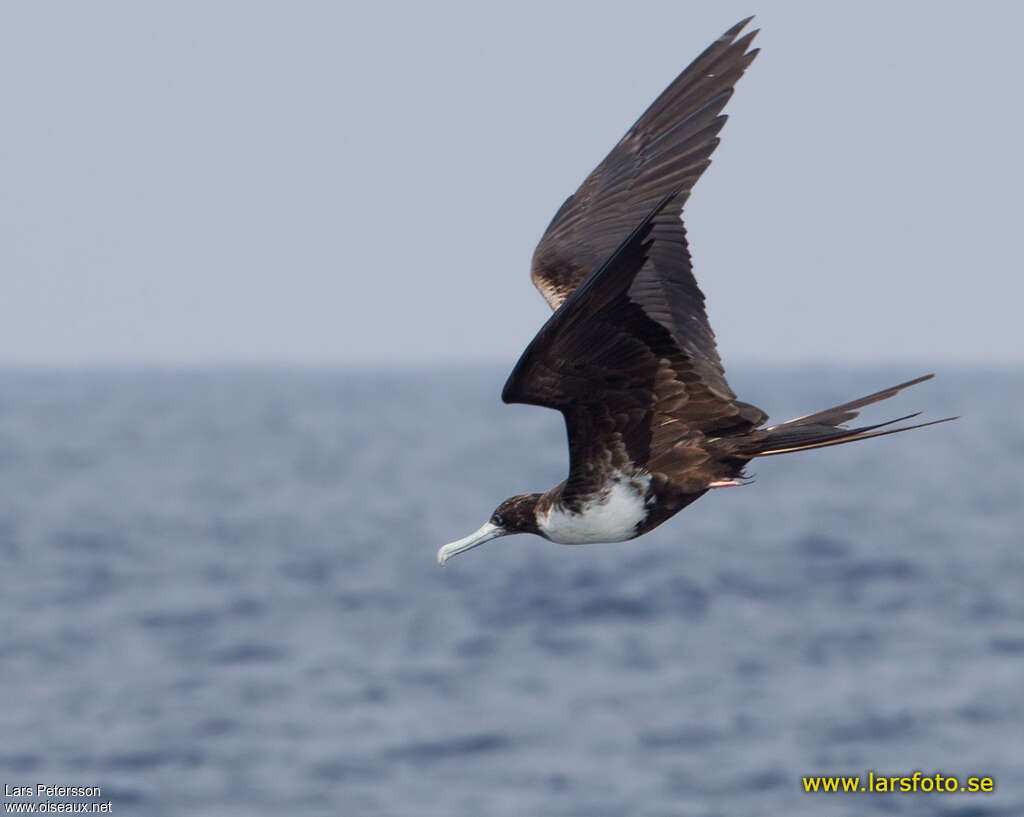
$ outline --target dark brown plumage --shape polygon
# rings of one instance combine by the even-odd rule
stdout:
[[[708,165],[726,117],[720,114],[736,83],[758,51],[748,49],[756,31],[740,37],[746,19],[717,40],[673,81],[559,210],[535,250],[531,274],[534,283],[555,311],[525,351],[504,386],[502,400],[550,407],[564,414],[569,442],[570,466],[568,480],[544,494],[528,494],[506,499],[480,531],[440,549],[440,561],[493,537],[527,531],[565,544],[630,539],[657,526],[712,488],[742,484],[744,466],[754,457],[832,445],[920,427],[929,423],[877,431],[890,423],[851,429],[842,426],[863,408],[933,376],[928,375],[845,404],[775,426],[763,427],[767,413],[738,399],[728,385],[704,307],[704,298],[693,276],[681,212],[690,191]]]

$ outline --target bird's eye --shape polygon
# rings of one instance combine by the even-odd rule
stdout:
[[[495,514],[492,519],[493,523],[499,526],[504,526],[504,518],[499,514]]]

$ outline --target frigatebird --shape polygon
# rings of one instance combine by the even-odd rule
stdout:
[[[439,548],[438,563],[491,539],[514,533],[533,533],[562,544],[626,541],[648,532],[712,489],[746,484],[745,466],[754,458],[841,444],[944,422],[954,418],[878,430],[918,415],[852,428],[842,425],[859,415],[859,409],[933,377],[931,373],[852,401],[770,427],[762,409],[737,399],[726,380],[700,290],[693,275],[682,216],[683,204],[709,163],[727,117],[721,113],[739,79],[759,51],[749,47],[757,31],[740,36],[748,17],[721,36],[673,81],[559,209],[540,240],[532,259],[531,280],[555,312],[523,353],[503,388],[502,401],[550,407],[563,413],[568,436],[570,467],[567,480],[547,492],[518,495],[503,501],[479,531]]]

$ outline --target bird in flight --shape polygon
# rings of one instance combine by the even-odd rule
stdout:
[[[503,501],[479,530],[438,550],[439,563],[496,537],[529,532],[557,543],[574,544],[626,541],[648,532],[712,489],[745,484],[744,467],[754,458],[841,444],[948,421],[952,418],[881,430],[917,414],[870,426],[845,427],[860,409],[934,376],[929,374],[852,401],[776,425],[764,426],[769,416],[758,407],[739,400],[728,385],[693,272],[681,215],[685,200],[708,165],[727,117],[722,112],[737,82],[759,51],[749,48],[757,30],[740,36],[750,17],[727,31],[676,77],[557,212],[536,247],[530,277],[554,312],[521,356],[503,388],[502,401],[554,408],[563,414],[569,439],[569,478],[547,492],[518,495]]]

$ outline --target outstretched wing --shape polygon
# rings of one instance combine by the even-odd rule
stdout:
[[[721,36],[670,84],[558,211],[534,252],[531,279],[554,310],[615,250],[619,241],[670,191],[679,191],[680,207],[710,162],[710,156],[718,144],[718,134],[728,117],[720,113],[733,92],[733,87],[758,52],[747,50],[757,30],[736,39],[751,18],[745,19]]]
[[[607,462],[625,472],[645,466],[693,438],[748,429],[767,418],[759,409],[736,400],[723,376],[703,307],[703,297],[691,273],[681,220],[682,195],[675,191],[662,199],[608,258],[583,284],[570,294],[523,353],[503,389],[502,400],[552,407],[565,414],[570,444],[570,477],[562,497],[567,501],[596,489],[586,463]],[[686,456],[675,456],[679,467],[686,467]],[[702,452],[694,446],[693,454],[699,458]]]

